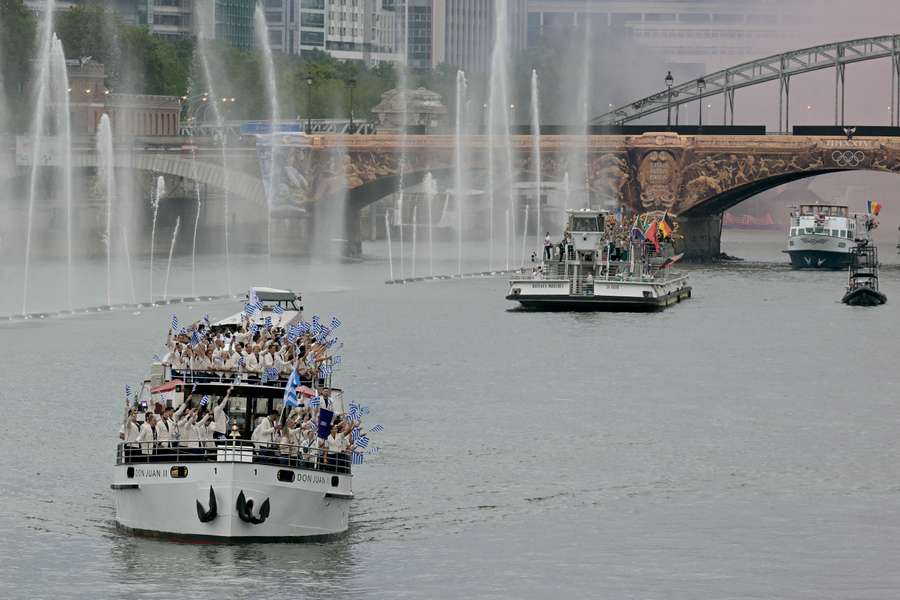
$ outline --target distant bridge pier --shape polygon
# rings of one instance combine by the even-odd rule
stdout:
[[[720,256],[721,252],[722,213],[713,215],[679,216],[679,226],[683,246],[681,250],[685,255],[685,261],[705,262]]]

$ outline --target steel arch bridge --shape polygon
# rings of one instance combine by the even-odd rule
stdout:
[[[891,106],[896,107],[900,102],[900,33],[832,43],[796,50],[736,65],[666,89],[614,109],[593,119],[592,123],[598,125],[623,125],[650,115],[713,96],[724,95],[722,123],[734,125],[734,100],[736,90],[774,81],[779,81],[779,131],[789,130],[789,106],[791,77],[825,69],[835,69],[834,125],[844,125],[845,68],[848,64],[887,58],[891,59]],[[892,110],[891,125],[900,126],[900,110]]]

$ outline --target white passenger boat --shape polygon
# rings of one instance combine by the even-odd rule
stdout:
[[[614,220],[607,211],[587,210],[568,210],[568,229],[571,243],[555,257],[545,259],[532,275],[511,278],[506,299],[517,302],[526,310],[623,311],[656,311],[691,297],[691,288],[686,274],[672,273],[669,269],[681,256],[661,257],[652,243],[643,239],[642,234],[636,240],[625,227],[611,225]],[[655,218],[651,227],[658,227]]]
[[[226,396],[230,439],[209,441],[201,448],[189,448],[183,443],[164,446],[155,442],[119,443],[112,487],[115,500],[117,525],[127,532],[172,538],[235,540],[321,540],[346,532],[352,491],[351,453],[328,454],[318,448],[303,456],[296,447],[250,442],[253,427],[258,418],[282,409],[287,379],[283,374],[271,379],[263,375],[244,372],[183,371],[157,361],[137,396],[137,404],[152,408],[156,402],[172,408],[200,406],[202,397],[213,403]],[[254,289],[261,307],[251,319],[258,325],[276,319],[285,326],[303,323],[299,296],[287,290]],[[319,429],[330,426],[332,416],[345,412],[342,391],[331,384],[330,363],[325,375],[302,381],[301,391],[315,390],[315,398],[328,396],[331,411],[318,411]],[[236,329],[242,320],[240,313],[210,325],[210,330]]]
[[[850,214],[847,205],[803,205],[794,209],[791,214],[788,248],[784,251],[789,255],[791,264],[794,269],[846,269],[850,262],[850,254],[855,245],[855,239],[870,240],[870,229],[873,223],[867,215]]]

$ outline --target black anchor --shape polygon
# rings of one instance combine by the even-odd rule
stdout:
[[[213,489],[210,485],[209,496],[209,510],[205,510],[199,500],[196,501],[196,507],[198,518],[202,523],[206,523],[215,519],[217,515],[217,506],[216,497]]]
[[[253,507],[254,503],[252,499],[246,499],[242,489],[237,497],[236,508],[239,517],[242,521],[253,524],[261,524],[266,520],[270,513],[270,504],[268,498],[261,504],[258,517],[253,515]]]

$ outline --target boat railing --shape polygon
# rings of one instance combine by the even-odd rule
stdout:
[[[117,445],[116,465],[128,465],[154,463],[251,463],[350,474],[352,461],[351,452],[331,452],[323,448],[312,447],[308,449],[298,445],[260,442],[244,440],[207,440],[188,442],[122,442]],[[188,447],[187,443],[201,447]]]
[[[265,372],[243,370],[215,369],[194,370],[170,367],[170,380],[179,379],[189,384],[229,383],[239,385],[255,385],[285,388],[290,373],[279,372],[273,379]],[[301,384],[316,388],[328,387],[328,378],[317,377],[314,381],[301,373]]]

